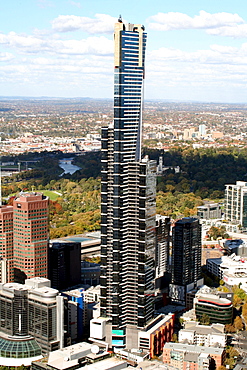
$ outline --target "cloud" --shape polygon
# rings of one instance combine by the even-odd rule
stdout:
[[[95,18],[83,17],[72,15],[61,15],[56,18],[52,21],[52,29],[56,32],[68,32],[80,30],[86,32],[90,34],[109,33],[113,33],[114,28],[114,24],[117,19],[109,15],[103,14],[95,14]]]
[[[209,89],[210,91],[209,97],[214,95],[213,100],[221,100],[224,95],[227,91],[232,96],[227,98],[233,102],[238,100],[236,98],[239,94],[237,86],[241,87],[243,96],[247,80],[247,43],[244,43],[240,48],[221,45],[211,45],[210,49],[200,50],[193,52],[187,52],[171,48],[162,48],[153,51],[147,54],[146,69],[146,73],[147,91],[150,90],[152,95],[153,86],[156,90],[159,85],[160,96],[169,97],[169,92],[173,91],[174,96],[176,96],[176,90],[181,93],[182,89],[184,95],[182,99],[186,100],[186,96],[194,96],[194,100],[198,98],[192,88],[194,87],[198,88],[201,95],[200,99],[203,100],[204,92]],[[188,91],[190,95],[186,95]]]
[[[9,61],[13,59],[14,59],[14,55],[10,53],[4,52],[2,53],[0,53],[0,62],[4,62]]]
[[[238,38],[246,38],[247,36],[247,24],[239,24],[241,25],[229,26],[219,27],[215,29],[211,29],[207,30],[207,33],[212,35],[229,37]]]
[[[73,1],[69,1],[68,3],[73,6],[78,7],[76,8],[81,8],[81,6],[82,8],[81,3]]]
[[[228,65],[235,65],[240,66],[247,65],[247,42],[240,47],[240,48],[228,46],[219,45],[215,44],[210,46],[210,49],[204,50],[199,50],[192,52],[188,52],[177,49],[171,48],[166,48],[162,47],[147,54],[147,61],[155,63],[155,61],[161,65],[165,65],[170,63],[175,62],[182,64],[190,63],[192,67],[196,64],[213,65],[217,65],[221,66]],[[184,69],[181,65],[179,70]]]
[[[38,7],[42,8],[43,9],[50,7],[54,7],[54,5],[51,1],[45,0],[38,0],[37,3]]]
[[[100,55],[113,55],[113,41],[108,39],[103,36],[95,37],[97,36],[92,36],[85,39],[79,40],[61,40],[54,38],[49,37],[49,38],[31,36],[27,35],[21,35],[11,31],[8,35],[0,34],[0,44],[15,49],[19,50],[19,52],[24,53],[35,54],[39,53],[66,54],[74,54],[81,55],[85,54]]]
[[[237,14],[228,13],[224,12],[211,14],[204,11],[200,11],[198,15],[191,17],[183,13],[176,12],[160,13],[150,17],[148,21],[150,22],[148,26],[151,29],[161,31],[165,31],[179,29],[214,29],[220,27],[231,27],[244,22],[242,18]]]

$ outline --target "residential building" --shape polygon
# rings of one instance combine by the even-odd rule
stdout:
[[[179,343],[184,343],[210,347],[220,347],[224,348],[227,343],[227,337],[224,331],[225,326],[222,324],[202,325],[200,323],[191,321],[192,322],[185,322],[184,328],[179,331],[178,339]]]
[[[51,240],[49,244],[48,253],[48,259],[49,271],[48,276],[51,282],[51,286],[55,289],[59,290],[67,289],[71,287],[81,283],[81,242],[71,242],[64,240]]]
[[[34,277],[36,278],[27,279],[24,284],[12,283],[0,284],[0,313],[1,317],[0,332],[0,336],[14,337],[18,336],[22,337],[29,336],[33,337],[42,350],[42,354],[46,354],[49,352],[63,347],[64,343],[64,300],[57,290],[50,288],[50,281],[44,278]]]
[[[153,316],[155,264],[155,202],[156,178],[156,162],[147,158],[141,159],[142,109],[142,101],[146,39],[146,34],[142,25],[130,24],[123,24],[121,18],[115,26],[114,39],[115,50],[114,57],[114,123],[106,128],[102,128],[101,216],[101,295],[100,299],[101,311],[101,316],[111,322],[111,347],[134,348],[138,345],[138,330],[144,327]]]
[[[216,369],[220,366],[224,365],[225,359],[225,349],[223,348],[207,347],[203,346],[191,345],[179,343],[167,343],[164,345],[163,356],[163,362],[169,365],[174,366],[174,368],[182,370],[187,369],[191,370]]]
[[[13,246],[14,268],[14,280],[17,282],[24,283],[25,279],[37,276],[47,278],[48,274],[48,260],[47,256],[48,242],[48,197],[47,197],[40,193],[31,192],[27,193],[20,193],[18,197],[13,200]]]
[[[170,253],[169,253],[170,231],[170,218],[165,216],[157,215],[156,216],[156,251],[155,249],[156,257],[156,278],[162,277],[166,271],[167,272],[168,272],[169,264],[169,257]]]
[[[155,318],[141,330],[138,333],[138,349],[144,353],[149,353],[150,358],[155,358],[153,357],[158,356],[162,353],[164,344],[171,341],[174,330],[174,326],[175,316],[173,313],[168,315],[160,315]]]
[[[172,280],[169,289],[169,293],[172,300],[185,305],[186,299],[186,293],[190,290],[198,286],[202,285],[201,272],[201,226],[198,219],[186,217],[177,221],[176,221],[172,231],[172,259],[171,266]]]
[[[247,230],[247,182],[241,181],[236,181],[236,185],[230,184],[225,186],[225,219],[233,223],[241,225],[242,229]]]
[[[13,275],[13,206],[1,206],[0,209],[0,282],[3,283],[13,281],[14,276]]]

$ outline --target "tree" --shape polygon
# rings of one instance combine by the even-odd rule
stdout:
[[[230,324],[226,324],[225,327],[226,334],[227,333],[235,333],[236,331],[235,327],[234,326]]]
[[[233,299],[233,307],[238,308],[241,306],[242,302],[242,300],[238,295],[234,294]]]
[[[173,333],[171,341],[177,343],[178,342],[178,338],[176,333]]]
[[[203,313],[199,320],[200,322],[200,324],[206,325],[210,325],[210,318],[207,314]]]
[[[219,238],[225,238],[223,239],[229,238],[229,236],[226,232],[226,228],[224,226],[218,227],[212,226],[208,231],[208,235],[211,239],[216,240]]]
[[[242,320],[240,316],[237,316],[234,321],[234,324],[233,324],[237,332],[238,331],[243,329],[243,324]]]

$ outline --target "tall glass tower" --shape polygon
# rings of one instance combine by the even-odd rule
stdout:
[[[153,300],[155,259],[155,213],[156,165],[155,161],[149,161],[148,158],[141,159],[142,112],[145,50],[146,46],[146,34],[143,26],[134,24],[123,24],[121,18],[115,26],[114,41],[115,46],[114,61],[114,121],[112,125],[102,129],[102,169],[101,224],[101,262],[102,266],[101,277],[101,316],[110,318],[112,325],[112,346],[132,348],[136,342],[138,329],[144,327],[153,315]]]

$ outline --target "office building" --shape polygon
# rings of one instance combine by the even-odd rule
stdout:
[[[207,270],[212,274],[216,276],[220,279],[224,281],[226,285],[231,287],[235,285],[241,285],[247,283],[247,261],[239,256],[232,255],[230,256],[223,256],[219,258],[211,258],[207,259],[206,264]]]
[[[243,230],[247,230],[247,182],[241,181],[237,181],[235,185],[230,184],[225,186],[225,219],[235,224],[240,224]]]
[[[65,318],[68,325],[68,333],[74,343],[82,339],[83,334],[83,330],[86,324],[87,316],[87,304],[84,299],[84,288],[77,288],[70,290],[62,292],[62,295],[67,298],[66,306],[67,308],[67,317]]]
[[[198,219],[186,217],[177,221],[174,226],[172,232],[172,265],[171,263],[172,280],[170,286],[170,295],[173,301],[183,304],[186,302],[186,292],[198,286],[202,285],[201,272],[201,226]]]
[[[144,65],[146,42],[146,34],[143,26],[135,24],[123,24],[121,18],[115,26],[114,41],[115,48],[114,59],[114,121],[112,125],[102,129],[101,218],[101,295],[100,299],[101,311],[101,316],[110,320],[112,327],[112,347],[118,347],[135,348],[138,341],[138,328],[143,328],[153,316],[153,301],[155,265],[155,212],[156,162],[141,157],[142,118]]]
[[[205,294],[198,292],[194,300],[194,308],[197,321],[202,318],[202,316],[206,314],[209,318],[211,323],[217,323],[225,325],[232,323],[233,313],[233,309],[232,302],[226,298],[222,298],[215,294]]]
[[[42,360],[33,361],[32,365],[31,370],[70,370],[74,369],[93,370],[121,370],[128,367],[127,361],[122,360],[115,357],[109,357],[110,355],[106,347],[102,347],[102,343],[100,346],[94,345],[90,343],[84,342],[74,344],[62,349],[51,352],[48,357],[41,359]]]
[[[81,283],[84,285],[96,286],[99,285],[100,281],[100,264],[90,262],[86,261],[81,261]]]
[[[205,203],[204,205],[200,206],[197,207],[197,216],[201,219],[220,219],[222,216],[222,212],[219,204],[217,203]]]
[[[58,290],[68,289],[70,287],[77,285],[81,283],[81,242],[71,242],[64,240],[51,240],[49,244],[48,253],[48,261],[49,269],[48,276],[51,282],[51,287]]]
[[[0,282],[5,283],[13,280],[13,206],[2,206],[0,209],[0,267]]]
[[[47,254],[48,244],[48,197],[47,197],[40,193],[21,193],[13,202],[13,246],[14,268],[14,280],[17,282],[24,283],[25,279],[37,276],[47,278],[48,274]]]
[[[34,338],[42,352],[42,354],[46,354],[51,351],[64,347],[64,299],[57,290],[50,288],[50,280],[36,277],[25,281],[25,284],[13,283],[0,284],[0,313],[1,317],[0,332],[0,337],[14,338],[18,337],[24,339],[29,336]],[[34,355],[38,355],[37,351]]]
[[[32,362],[43,358],[41,354],[41,349],[36,340],[32,337],[27,335],[23,336],[18,335],[13,337],[6,335],[6,336],[1,333],[0,336],[0,366],[3,366],[5,368],[17,368],[22,366],[22,365],[26,366],[30,366]]]

